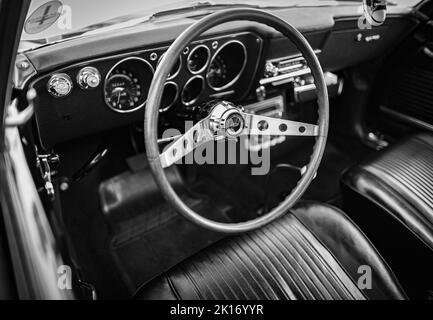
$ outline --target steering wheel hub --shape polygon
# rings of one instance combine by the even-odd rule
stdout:
[[[210,114],[210,128],[217,139],[221,139],[225,138],[230,139],[235,139],[242,135],[245,129],[246,122],[243,113],[242,115],[242,110],[231,103],[226,101],[222,101],[215,104]]]

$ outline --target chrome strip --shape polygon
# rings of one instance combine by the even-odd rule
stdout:
[[[221,92],[210,95],[211,98],[215,98],[216,99],[224,97],[231,95],[232,95],[236,92],[234,90],[230,90],[230,91]]]
[[[270,59],[265,62],[272,62],[291,61],[305,60],[304,55],[303,57],[302,53],[298,53],[293,55],[279,58]],[[319,49],[315,49],[314,51],[316,55],[320,55],[322,52],[323,51]]]
[[[294,89],[296,93],[302,93],[308,91],[314,90],[316,89],[316,85],[314,83],[312,84],[305,85],[303,86],[295,87]]]
[[[241,41],[237,40],[232,40],[227,42],[218,49],[214,54],[210,62],[206,75],[206,79],[208,86],[212,89],[216,91],[221,91],[226,89],[230,87],[236,83],[238,81],[245,69],[247,64],[248,56],[247,50],[245,46]],[[232,81],[222,87],[215,87],[210,84],[209,79],[209,70],[212,63],[218,55],[224,48],[233,43],[237,43],[237,44],[241,45],[242,48],[244,52],[244,59],[243,64],[238,74],[234,77]]]
[[[380,110],[385,113],[404,122],[406,122],[421,128],[431,131],[433,131],[433,125],[418,119],[401,113],[390,109],[384,106],[380,106]]]
[[[301,70],[285,74],[279,75],[275,77],[261,79],[260,81],[260,85],[265,85],[271,83],[279,82],[285,80],[286,80],[299,76],[309,74],[311,73],[311,69],[310,68],[306,68]]]
[[[143,62],[149,66],[152,72],[152,76],[153,76],[155,71],[151,64],[146,60],[142,58],[138,57],[128,57],[124,59],[123,59],[115,64],[108,72],[105,78],[103,92],[104,96],[104,100],[107,106],[112,110],[116,112],[125,114],[126,113],[131,113],[136,111],[144,107],[147,101],[147,99],[140,105],[137,107],[133,109],[129,110],[119,110],[112,107],[107,100],[106,94],[106,90],[107,82],[111,74],[114,70],[116,68],[123,63],[127,61],[133,60],[137,60],[141,62]]]

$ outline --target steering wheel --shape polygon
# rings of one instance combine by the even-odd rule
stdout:
[[[302,196],[314,178],[322,159],[327,140],[329,121],[329,105],[327,88],[320,64],[312,48],[302,34],[294,27],[276,16],[261,10],[253,9],[229,9],[216,12],[205,17],[195,23],[187,29],[178,37],[165,54],[155,73],[148,96],[144,125],[145,143],[148,161],[154,178],[164,198],[173,206],[176,211],[193,223],[216,232],[231,234],[247,232],[260,228],[274,221],[286,213]],[[218,25],[233,21],[251,21],[260,23],[273,28],[292,41],[300,51],[306,60],[314,78],[318,97],[318,121],[317,125],[267,117],[246,113],[242,109],[227,101],[216,102],[208,115],[189,130],[160,154],[158,140],[158,125],[159,109],[162,97],[164,85],[171,70],[186,46],[206,31]],[[239,223],[223,223],[210,220],[197,213],[186,205],[173,189],[166,176],[164,169],[169,167],[200,146],[207,142],[219,139],[234,139],[244,135],[289,136],[306,136],[315,137],[316,141],[309,163],[297,185],[281,204],[265,215],[250,221]]]

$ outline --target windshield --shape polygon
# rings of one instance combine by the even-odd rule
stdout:
[[[340,1],[318,0],[251,0],[237,1],[235,5],[232,0],[219,0],[203,1],[181,0],[75,0],[32,0],[25,24],[21,39],[20,51],[31,49],[58,41],[77,36],[110,26],[125,27],[149,20],[153,15],[160,12],[170,14],[174,14],[173,10],[181,8],[188,10],[207,9],[212,6],[221,6],[246,5],[260,8],[273,7],[312,6],[328,6],[345,4],[360,5],[362,0]],[[419,0],[400,0],[396,1],[406,5],[414,5]]]

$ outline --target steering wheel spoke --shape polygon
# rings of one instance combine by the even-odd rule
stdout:
[[[195,125],[184,134],[166,148],[160,156],[161,163],[163,168],[167,168],[171,166],[179,161],[192,152],[197,148],[202,145],[210,141],[214,141],[214,136],[209,128],[209,119],[206,118],[202,120]]]
[[[299,122],[263,116],[256,115],[252,114],[244,113],[243,114],[245,121],[246,129],[243,134],[252,135],[281,136],[319,136],[319,126],[307,123]]]

